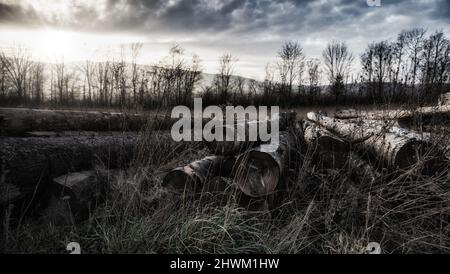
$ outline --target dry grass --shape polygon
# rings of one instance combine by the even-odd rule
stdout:
[[[311,160],[310,151],[298,151],[304,159],[283,185],[289,186],[289,191],[278,193],[275,205],[271,210],[251,211],[247,210],[231,180],[225,180],[231,186],[224,192],[179,196],[168,193],[161,187],[161,174],[170,168],[207,155],[207,151],[199,145],[190,144],[173,147],[163,140],[149,142],[152,132],[146,131],[134,163],[127,173],[113,181],[105,203],[94,210],[88,220],[73,226],[54,226],[39,220],[29,220],[15,228],[6,227],[7,219],[3,221],[3,237],[1,249],[3,253],[66,253],[66,244],[75,241],[80,243],[83,253],[363,253],[369,242],[380,242],[383,253],[448,253],[450,248],[450,175],[446,169],[430,177],[419,174],[420,165],[394,175],[385,172],[375,181],[367,180],[348,166],[338,170],[320,169]],[[210,182],[224,179],[212,178]]]

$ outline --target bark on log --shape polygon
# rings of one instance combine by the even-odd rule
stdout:
[[[374,120],[397,120],[399,125],[402,127],[419,130],[429,129],[428,128],[433,125],[446,124],[450,121],[450,105],[446,104],[433,106],[422,107],[412,110],[392,110],[370,111],[359,111],[352,109],[339,111],[334,114],[334,118],[341,119],[358,119],[356,118]]]
[[[184,166],[178,167],[170,171],[164,176],[162,185],[170,191],[179,193],[180,192],[187,192],[194,193],[203,188],[208,178],[217,177],[215,176],[229,177],[231,176],[235,160],[234,158],[219,156],[209,156]]]
[[[170,117],[169,115],[159,114],[152,114],[146,115],[142,114],[122,113],[91,111],[59,110],[29,109],[24,108],[0,108],[0,135],[13,136],[25,136],[27,132],[42,132],[81,131],[138,131],[142,129],[170,130],[173,124],[180,119]],[[203,126],[210,119],[202,119]],[[194,125],[194,118],[191,124]]]
[[[147,117],[142,115],[119,113],[112,113],[93,111],[57,110],[31,109],[22,108],[0,108],[0,114],[4,117],[0,121],[1,129],[0,134],[12,136],[20,136],[29,131],[62,131],[66,130],[81,131],[125,131],[129,130],[134,131],[138,131],[146,125]],[[155,116],[155,120],[159,123],[160,120],[165,120]]]
[[[434,131],[442,126],[447,126],[450,121],[450,105],[441,105],[443,106],[430,107],[426,107],[420,108],[416,111],[412,111],[412,114],[402,116],[397,119],[400,126],[411,129],[422,131]]]
[[[431,146],[430,142],[418,134],[415,134],[404,129],[397,128],[386,130],[382,126],[352,123],[324,116],[311,112],[307,114],[308,119],[317,123],[351,142],[359,143],[362,148],[371,152],[387,166],[394,169],[396,168],[405,169],[419,162],[423,155]]]
[[[282,177],[287,171],[287,167],[289,163],[289,154],[292,143],[290,134],[287,132],[280,132],[279,144],[263,144],[240,155],[238,157],[236,165],[235,180],[242,192],[251,197],[262,197],[273,193]]]
[[[348,163],[349,169],[354,176],[356,181],[362,184],[370,186],[370,185],[381,177],[381,173],[372,165],[370,164],[357,154],[351,151],[348,158]]]
[[[246,127],[245,132],[244,140],[242,141],[237,138],[237,127],[245,126],[247,124],[245,123],[234,125],[226,125],[215,128],[215,132],[216,131],[222,132],[223,140],[204,141],[205,143],[211,153],[219,155],[232,155],[242,153],[251,148],[262,142],[258,139],[255,141],[249,141],[248,127]]]
[[[448,93],[441,94],[438,101],[438,105],[450,105],[450,92],[446,92]]]
[[[139,134],[127,133],[112,133],[107,136],[87,137],[89,136],[71,137],[45,138],[13,138],[9,137],[0,139],[0,158],[1,164],[0,175],[2,179],[0,184],[13,187],[20,192],[12,195],[7,199],[3,200],[3,203],[10,203],[21,200],[29,201],[35,196],[45,193],[45,188],[53,178],[70,172],[90,169],[94,163],[101,163],[108,167],[115,167],[122,166],[132,159],[135,151],[135,147],[138,143],[140,139]]]
[[[58,225],[65,224],[72,224],[86,219],[95,208],[99,204],[104,200],[109,183],[117,178],[121,170],[90,170],[80,172],[70,173],[54,178],[49,190],[52,194],[49,204],[44,213],[44,217],[51,223]]]
[[[312,154],[314,163],[318,163],[322,168],[342,168],[345,164],[347,162],[347,158],[350,151],[350,147],[348,143],[343,140],[330,132],[326,129],[318,125],[311,122],[306,121],[304,125],[304,140],[308,146],[309,150]]]
[[[261,140],[259,133],[259,127],[266,126],[269,134],[272,132],[271,124],[271,120],[265,120],[259,121],[242,121],[238,122],[233,125],[229,125],[225,124],[215,129],[221,131],[224,138],[223,140],[205,141],[206,145],[212,153],[220,155],[233,155],[243,153],[247,150],[257,146],[268,141]],[[286,131],[292,128],[296,125],[296,112],[282,112],[278,118],[278,131]],[[256,127],[257,131],[256,140],[250,141],[249,130],[250,126]],[[245,136],[241,136],[245,141],[239,141],[238,136],[238,128],[245,129]]]

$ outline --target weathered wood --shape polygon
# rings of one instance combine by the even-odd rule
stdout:
[[[279,144],[263,144],[240,155],[238,157],[236,165],[235,180],[242,192],[251,197],[260,197],[272,194],[275,190],[283,174],[287,173],[286,167],[288,166],[290,147],[292,144],[290,133],[286,132],[280,132],[279,140]]]
[[[309,148],[308,152],[312,153],[313,161],[314,163],[318,163],[322,168],[341,168],[345,165],[348,155],[350,151],[350,147],[348,143],[343,140],[330,132],[326,129],[318,125],[311,122],[306,121],[304,124],[304,139]]]
[[[438,101],[438,105],[450,105],[450,92],[446,92],[448,93],[441,94]]]
[[[118,170],[91,170],[79,172],[69,173],[59,177],[54,178],[49,190],[52,194],[49,204],[44,213],[46,220],[54,224],[73,224],[80,221],[85,220],[98,204],[102,202],[105,198],[105,194],[108,188],[108,183],[116,178],[120,171]]]
[[[57,110],[31,109],[23,108],[0,108],[0,135],[13,136],[26,136],[28,132],[51,132],[74,131],[138,131],[143,129],[170,130],[173,124],[179,120],[178,118],[172,118],[168,115],[160,114],[141,114],[93,111]],[[203,125],[211,119],[202,119],[202,125]],[[191,120],[193,126],[195,118]]]
[[[399,125],[407,128],[423,130],[430,125],[447,123],[450,122],[450,104],[440,104],[435,106],[422,107],[410,110],[389,110],[367,111],[360,111],[352,109],[338,111],[334,114],[334,118],[341,119],[357,119],[382,120],[397,120]]]
[[[409,112],[411,111],[398,109],[394,110],[377,110],[371,111],[351,109],[344,110],[340,110],[334,113],[333,117],[339,119],[353,119],[360,118],[374,120],[391,120],[409,116],[413,113]]]
[[[0,115],[4,117],[0,122],[0,134],[12,136],[20,136],[29,131],[62,131],[66,130],[79,131],[125,131],[129,130],[133,131],[137,131],[144,127],[147,123],[148,117],[142,115],[122,113],[91,111],[59,110],[31,109],[23,108],[0,108]],[[166,118],[155,115],[151,117],[155,124],[164,124]]]
[[[252,122],[248,123],[242,123],[234,125],[225,125],[215,128],[215,132],[217,131],[222,132],[223,138],[222,140],[205,141],[205,143],[211,153],[219,155],[233,155],[241,153],[261,143],[261,141],[258,137],[256,141],[249,141],[249,137],[248,124],[251,124]],[[245,140],[240,140],[237,138],[238,132],[238,127],[245,127],[245,136],[242,138]],[[258,121],[253,123],[258,124]]]
[[[355,119],[361,117],[361,111],[359,111],[355,109],[345,109],[341,110],[338,110],[335,112],[333,117],[339,119]]]
[[[372,165],[357,154],[350,151],[347,163],[350,173],[355,177],[354,180],[359,183],[367,185],[370,185],[380,178],[381,178],[381,173]]]
[[[100,136],[89,136],[46,138],[13,138],[9,137],[0,139],[0,158],[1,164],[0,175],[2,179],[0,183],[16,187],[21,194],[7,200],[3,203],[10,203],[23,198],[27,200],[39,195],[45,188],[51,179],[69,172],[89,169],[96,163],[101,163],[108,167],[113,167],[122,166],[128,162],[134,157],[135,147],[139,142],[140,138],[139,134],[127,133],[110,133],[110,135]],[[162,138],[155,133],[155,139]]]
[[[374,124],[358,124],[345,121],[320,115],[316,113],[311,112],[307,114],[308,119],[317,123],[351,142],[358,143],[363,150],[370,151],[380,159],[387,166],[391,168],[396,168],[405,169],[419,162],[422,156],[428,149],[431,145],[427,138],[422,138],[419,134],[415,134],[404,129],[395,128],[387,129],[382,126]]]
[[[194,193],[197,191],[202,189],[208,178],[211,178],[216,176],[229,177],[231,176],[235,160],[234,158],[219,156],[209,156],[181,167],[178,167],[170,171],[164,176],[162,185],[172,192],[189,192]]]
[[[242,153],[267,141],[260,140],[259,131],[259,127],[266,126],[268,134],[272,131],[270,118],[265,120],[239,121],[232,125],[226,124],[216,128],[213,134],[217,131],[222,132],[223,138],[222,140],[209,141],[205,142],[211,153],[222,155],[233,155]],[[295,126],[296,120],[296,112],[281,112],[276,120],[278,123],[278,131],[286,131]],[[257,131],[256,140],[250,140],[249,129],[250,127],[254,127]],[[241,140],[238,139],[238,129],[245,129],[245,136],[241,136]]]
[[[411,111],[411,113],[407,115],[402,116],[397,119],[400,126],[407,128],[423,131],[433,131],[435,127],[443,126],[447,126],[450,121],[450,105],[439,105],[441,106],[427,107],[420,108],[416,111]]]

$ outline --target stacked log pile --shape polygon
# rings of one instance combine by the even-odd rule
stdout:
[[[207,181],[207,178],[218,177],[216,176],[233,178],[238,189],[246,196],[255,198],[266,197],[275,192],[279,182],[285,174],[290,152],[295,143],[293,138],[291,129],[295,123],[295,113],[282,113],[279,118],[279,129],[281,130],[278,142],[267,141],[263,143],[257,135],[256,141],[238,141],[235,135],[232,140],[212,141],[206,143],[212,155],[184,166],[178,167],[167,173],[164,178],[163,185],[171,189],[181,190],[192,189],[196,189]],[[227,128],[231,127],[235,132],[239,126],[246,127],[245,133],[248,134],[248,125],[255,122],[259,126],[264,123],[268,127],[270,133],[270,120],[263,121],[246,121],[241,124],[239,122],[233,125],[225,125],[219,129],[225,133]],[[248,140],[248,135],[243,138]]]

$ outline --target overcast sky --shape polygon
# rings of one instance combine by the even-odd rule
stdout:
[[[236,74],[260,79],[264,78],[264,67],[267,62],[273,61],[281,44],[286,40],[296,40],[302,45],[308,57],[320,57],[323,49],[327,42],[333,40],[345,40],[358,58],[368,43],[388,39],[394,39],[401,30],[416,27],[424,27],[431,31],[443,30],[450,36],[450,0],[381,0],[381,7],[370,7],[365,0],[293,0],[289,1],[273,0],[149,0],[0,0],[0,47],[9,48],[13,44],[20,44],[31,48],[35,58],[45,61],[52,61],[53,55],[64,55],[65,60],[79,60],[101,56],[118,57],[118,45],[139,41],[145,44],[140,60],[141,63],[155,63],[164,56],[172,45],[179,44],[185,49],[187,55],[197,53],[203,61],[204,71],[215,73],[217,60],[223,53],[230,53],[239,59],[236,69]]]

